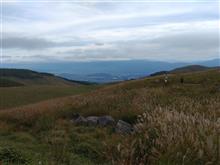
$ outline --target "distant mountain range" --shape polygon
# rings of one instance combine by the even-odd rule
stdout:
[[[166,62],[160,61],[138,60],[116,61],[104,61],[82,62],[70,62],[38,63],[2,64],[2,67],[19,68],[23,68],[30,69],[42,72],[52,73],[59,76],[69,79],[79,81],[92,82],[101,83],[114,82],[138,78],[148,76],[153,73],[163,71],[169,71],[173,69],[189,65],[200,65],[208,67],[220,66],[220,59],[214,59],[206,61],[188,62]]]

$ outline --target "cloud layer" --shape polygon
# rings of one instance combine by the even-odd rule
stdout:
[[[3,49],[2,62],[18,62],[29,61],[29,62],[54,60],[55,61],[78,61],[105,60],[142,59],[176,61],[189,61],[205,59],[218,58],[219,54],[219,7],[217,1],[193,1],[184,2],[178,1],[172,2],[149,2],[122,2],[85,2],[87,1],[68,2],[56,1],[58,2],[40,1],[23,2],[7,0],[9,1],[3,1],[3,22],[2,45]]]

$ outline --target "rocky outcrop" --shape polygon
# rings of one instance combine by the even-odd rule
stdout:
[[[79,125],[79,124],[91,126],[100,126],[104,127],[109,126],[114,126],[115,124],[115,120],[110,116],[99,116],[101,117],[93,116],[89,116],[86,118],[84,118],[84,117],[80,115],[74,114],[74,116],[72,120],[71,121],[75,124]]]
[[[115,129],[117,133],[124,134],[131,134],[133,131],[132,125],[122,120],[119,120],[117,123],[116,128]]]
[[[98,124],[101,126],[109,126],[107,125],[113,126],[115,124],[115,120],[110,116],[102,116],[98,118]]]
[[[116,125],[116,123],[113,117],[107,115],[105,116],[99,116],[101,117],[93,116],[89,116],[86,118],[78,114],[74,114],[73,116],[74,116],[72,120],[71,120],[74,124],[79,125],[94,126],[98,126],[105,127],[110,126],[114,127],[116,132],[122,134],[130,134],[132,133],[134,129],[133,129],[132,125],[122,120],[119,120]]]

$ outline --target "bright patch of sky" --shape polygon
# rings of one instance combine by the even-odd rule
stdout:
[[[40,61],[85,61],[108,60],[124,60],[141,59],[169,61],[188,61],[203,60],[219,58],[219,33],[220,27],[219,20],[219,2],[211,0],[165,0],[151,1],[147,0],[137,1],[133,0],[107,1],[91,1],[87,0],[81,1],[61,1],[56,0],[52,1],[34,0],[3,0],[2,5],[2,62],[22,62],[27,61],[31,62]]]

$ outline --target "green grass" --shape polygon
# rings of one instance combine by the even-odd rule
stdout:
[[[0,78],[0,87],[10,87],[23,86],[23,84],[21,83],[19,83],[15,81],[3,78]]]
[[[21,157],[28,161],[29,165],[34,165],[39,163],[37,162],[41,162],[45,165],[49,165],[52,164],[56,165],[65,164],[80,164],[78,165],[85,164],[91,165],[100,164],[109,164],[105,158],[105,154],[103,151],[105,150],[107,143],[109,147],[110,146],[120,139],[111,131],[111,128],[103,128],[85,127],[75,126],[67,121],[57,120],[50,129],[46,129],[35,131],[18,131],[18,130],[11,134],[12,129],[4,130],[0,130],[0,159],[2,150],[9,149],[14,150],[21,155]],[[13,164],[17,164],[18,160]],[[107,142],[104,145],[103,141]],[[4,158],[2,161],[4,162]]]
[[[90,91],[96,88],[95,86],[89,85],[78,85],[74,86],[60,85],[39,85],[37,86],[32,86],[12,87],[8,87],[0,88],[0,110],[3,109],[15,107],[29,104],[34,103],[45,100],[60,97],[72,95],[74,95]]]

